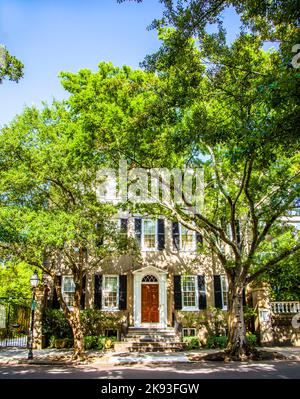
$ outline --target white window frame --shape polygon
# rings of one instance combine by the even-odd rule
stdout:
[[[143,218],[141,221],[141,250],[144,251],[149,252],[158,251],[158,223],[157,219]],[[144,222],[147,221],[151,221],[155,223],[155,247],[149,248],[144,247]]]
[[[196,239],[196,232],[192,230],[188,229],[189,230],[193,233],[193,244],[192,248],[188,249],[184,249],[182,243],[182,227],[185,227],[180,224],[182,223],[179,223],[179,245],[180,251],[185,252],[192,252],[196,251],[197,246]]]
[[[64,294],[67,293],[72,293],[73,291],[65,291],[64,288],[65,279],[72,279],[73,281],[74,287],[74,296],[75,294],[75,285],[73,276],[67,275],[63,275],[62,277],[61,290],[64,301],[65,299]],[[67,305],[69,310],[71,310],[75,307]],[[75,298],[74,299],[75,301]]]
[[[224,304],[224,296],[226,291],[227,293],[227,302],[228,304],[228,281],[226,275],[222,275],[220,276],[221,282],[221,287],[222,305],[222,309],[224,310],[228,310],[228,309],[227,305]],[[224,291],[224,285],[226,289],[225,293]]]
[[[199,309],[199,297],[197,275],[187,275],[181,277],[181,286],[182,304],[182,310],[185,311],[198,311]],[[186,278],[187,277],[192,277],[194,278],[195,286],[195,305],[193,306],[184,306],[184,299],[183,282],[184,278]]]
[[[102,309],[106,311],[115,311],[119,310],[119,284],[120,282],[119,275],[113,274],[105,274],[104,276],[103,274],[102,289]],[[112,277],[117,278],[117,294],[116,305],[115,307],[111,307],[105,306],[105,300],[104,296],[105,292],[105,279],[108,277]]]
[[[197,329],[195,328],[186,328],[185,326],[182,330],[182,336],[183,338],[187,336],[190,336],[197,337],[198,333],[197,335]],[[194,331],[194,335],[189,334],[191,333],[189,332]],[[187,335],[184,334],[186,330],[187,334]]]

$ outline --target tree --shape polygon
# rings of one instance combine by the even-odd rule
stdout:
[[[55,287],[61,307],[72,329],[74,340],[74,356],[78,357],[83,355],[83,335],[80,318],[82,282],[85,275],[99,267],[102,261],[112,255],[116,256],[124,250],[127,243],[117,229],[113,217],[117,209],[110,205],[102,204],[97,200],[95,189],[98,179],[97,175],[98,169],[105,164],[104,153],[83,151],[87,145],[87,139],[74,118],[70,114],[64,104],[55,103],[52,107],[46,106],[41,112],[34,108],[28,108],[9,125],[2,130],[0,136],[0,160],[1,164],[0,183],[1,200],[0,217],[2,228],[0,247],[2,258],[15,262],[22,261],[41,270],[55,281]],[[75,286],[74,301],[71,310],[62,293],[56,274],[70,273],[73,277]]]
[[[64,74],[63,86],[71,93],[69,103],[87,133],[93,136],[93,146],[105,142],[114,155],[114,164],[117,157],[127,159],[131,167],[178,167],[203,165],[205,180],[205,206],[201,212],[190,212],[192,204],[183,197],[183,206],[169,202],[160,202],[160,211],[171,217],[175,218],[185,226],[202,234],[206,244],[202,250],[212,254],[222,264],[229,282],[229,305],[228,312],[229,334],[227,353],[231,358],[240,359],[253,353],[246,340],[243,314],[242,293],[245,286],[257,281],[265,273],[278,267],[281,261],[300,249],[298,236],[286,238],[278,228],[281,216],[285,214],[299,194],[299,145],[288,133],[289,122],[285,130],[285,115],[270,102],[269,79],[279,74],[277,53],[265,53],[261,48],[261,40],[253,35],[243,34],[230,46],[225,45],[223,34],[202,36],[201,48],[196,48],[191,39],[182,41],[175,30],[168,29],[159,31],[164,41],[159,53],[146,59],[147,72],[116,68],[102,63],[95,74],[84,71],[77,74]],[[205,162],[201,161],[201,154],[208,154],[209,160]],[[279,103],[284,104],[286,97],[282,94]],[[294,102],[293,113],[298,108]],[[268,238],[273,235],[272,245]],[[113,114],[104,111],[113,109]]]
[[[12,56],[4,46],[0,46],[0,84],[6,79],[17,82],[23,77],[23,70],[24,66],[21,61],[20,61],[14,56]]]

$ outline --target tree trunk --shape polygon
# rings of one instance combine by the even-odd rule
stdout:
[[[68,317],[69,323],[72,329],[73,336],[74,342],[74,358],[77,359],[82,358],[84,355],[84,340],[81,322],[80,317],[80,308],[76,306],[74,306],[73,311],[70,312]]]
[[[248,345],[246,338],[246,330],[244,321],[243,302],[243,288],[244,286],[242,282],[233,281],[229,281],[228,306],[228,342],[226,350],[226,354],[229,359],[236,360],[244,360],[250,356],[254,354],[255,350]]]
[[[70,310],[64,300],[62,293],[60,284],[55,284],[55,287],[57,294],[61,307],[70,326],[72,330],[73,337],[74,343],[74,353],[73,355],[74,359],[79,359],[84,357],[84,338],[83,333],[80,316],[80,296],[81,288],[80,284],[77,284],[75,290],[75,298],[73,308],[73,310]]]

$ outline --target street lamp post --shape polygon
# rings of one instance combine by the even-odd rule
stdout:
[[[34,319],[34,314],[36,306],[36,287],[38,286],[39,282],[38,274],[36,270],[35,270],[33,275],[32,275],[30,279],[30,283],[32,288],[32,294],[31,315],[31,319],[29,335],[28,340],[28,360],[33,359],[33,339]]]

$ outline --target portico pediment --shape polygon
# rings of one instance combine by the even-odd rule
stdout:
[[[166,275],[169,273],[166,271],[161,269],[154,266],[149,266],[133,271],[133,274],[137,275],[140,274],[151,274],[162,275]]]

